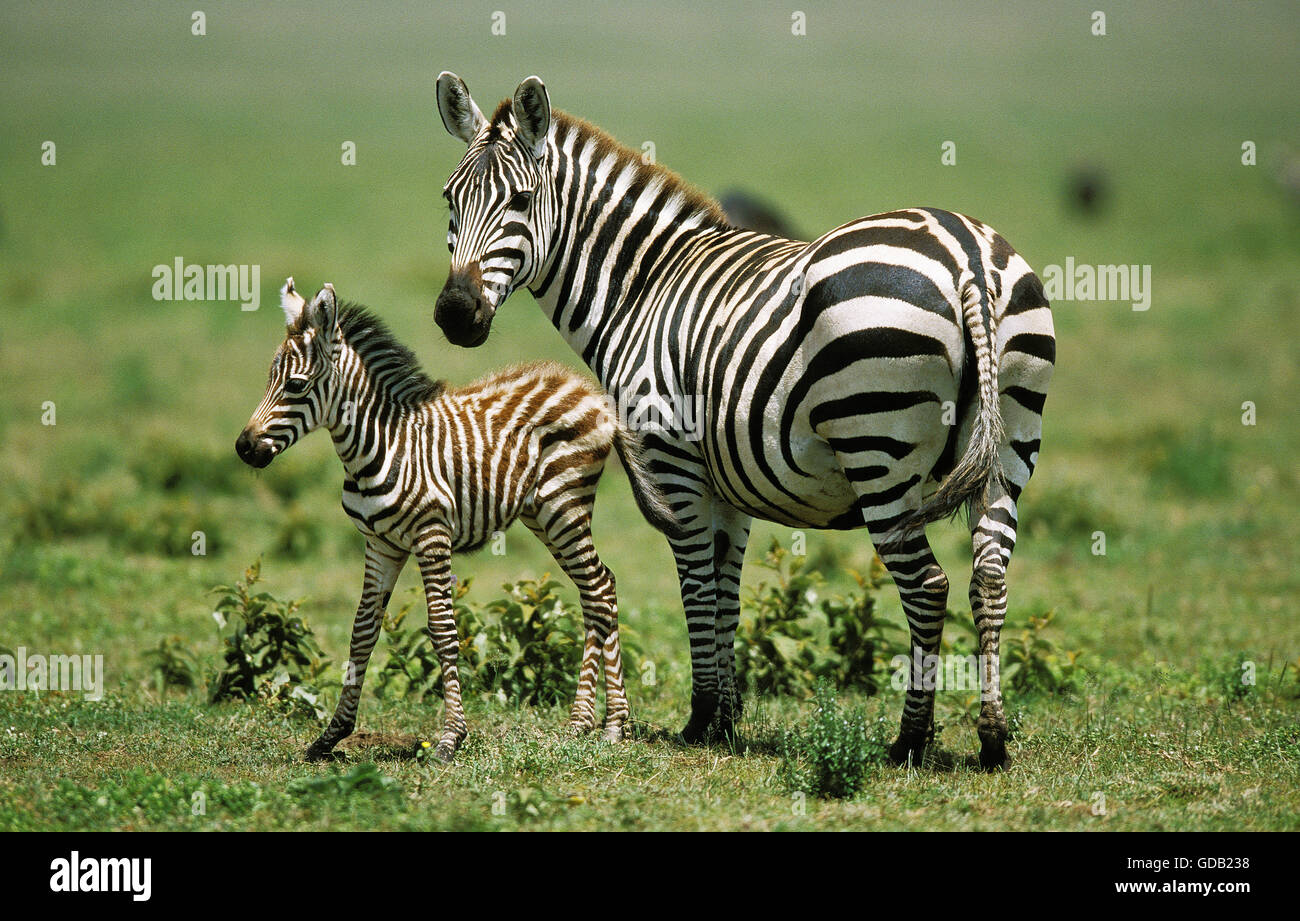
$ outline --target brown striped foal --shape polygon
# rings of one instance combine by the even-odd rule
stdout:
[[[342,505],[366,539],[364,584],[352,634],[349,666],[334,719],[306,752],[309,759],[323,758],[354,729],[365,672],[393,587],[407,558],[413,553],[420,569],[428,606],[428,629],[442,668],[446,721],[434,754],[449,761],[467,733],[457,666],[458,636],[453,619],[451,553],[477,549],[518,518],[538,536],[579,590],[585,630],[584,650],[570,726],[582,732],[596,727],[596,681],[603,662],[606,691],[605,737],[618,741],[628,714],[621,664],[614,576],[593,547],[590,525],[597,483],[612,449],[617,449],[632,479],[638,502],[657,511],[658,497],[638,459],[635,441],[618,423],[609,400],[593,382],[555,363],[512,366],[466,387],[452,389],[426,376],[413,356],[374,315],[359,306],[338,302],[329,284],[308,304],[288,281],[281,293],[288,331],[272,362],[266,394],[236,443],[237,454],[248,464],[261,469],[312,429],[327,427],[345,470]]]

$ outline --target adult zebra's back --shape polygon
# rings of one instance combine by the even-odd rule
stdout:
[[[949,585],[925,538],[924,524],[970,507],[974,562],[970,596],[981,643],[981,762],[990,768],[1004,764],[1006,728],[998,670],[998,641],[1006,606],[1005,569],[1015,543],[1016,502],[1037,461],[1043,404],[1055,354],[1052,318],[1039,280],[1003,238],[976,220],[936,209],[903,210],[856,220],[808,244],[730,227],[715,203],[582,120],[551,110],[545,86],[532,76],[485,119],[458,76],[444,72],[437,83],[444,126],[469,147],[443,190],[450,207],[451,274],[438,300],[434,318],[452,342],[474,347],[486,340],[496,308],[517,288],[528,287],[553,323],[627,411],[673,514],[649,517],[668,536],[677,564],[690,637],[693,675],[692,715],[682,735],[696,741],[715,727],[729,733],[741,708],[732,659],[741,567],[752,517],[813,528],[866,528],[900,591],[918,661],[938,651]],[[917,668],[909,685],[894,759],[919,759],[933,734],[933,682]]]

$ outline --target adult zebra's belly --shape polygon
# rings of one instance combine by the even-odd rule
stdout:
[[[767,462],[738,463],[728,452],[710,451],[709,465],[717,493],[730,504],[757,518],[795,527],[833,528],[856,527],[862,524],[862,517],[854,515],[856,493],[840,465],[835,453],[824,439],[813,436],[788,440],[788,453],[794,458],[798,471],[784,463],[771,463],[772,459],[784,456],[777,439],[765,440]]]
[[[846,529],[898,512],[902,506],[917,507],[953,435],[959,435],[962,420],[956,418],[957,382],[951,377],[946,361],[929,359],[888,363],[871,359],[848,362],[841,373],[827,377],[799,393],[800,368],[793,362],[784,375],[791,384],[776,388],[761,414],[736,412],[717,420],[704,450],[717,492],[731,504],[756,517],[793,526]]]

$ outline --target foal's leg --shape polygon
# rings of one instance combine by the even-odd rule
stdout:
[[[332,719],[322,734],[308,749],[306,755],[308,760],[322,760],[337,743],[353,732],[365,674],[391,592],[408,556],[406,552],[367,540],[365,556],[365,571],[362,594],[354,622],[348,664],[338,705]]]
[[[468,732],[462,705],[458,666],[459,638],[453,616],[451,562],[451,540],[448,533],[439,529],[431,529],[420,536],[416,543],[415,554],[420,568],[428,609],[428,633],[437,653],[442,671],[445,711],[444,728],[433,754],[442,761],[449,763]]]

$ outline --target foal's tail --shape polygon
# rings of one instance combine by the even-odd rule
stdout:
[[[642,514],[651,525],[671,538],[680,538],[684,532],[682,526],[656,483],[643,455],[643,447],[637,435],[620,423],[615,424],[614,446],[627,473],[635,500]]]

